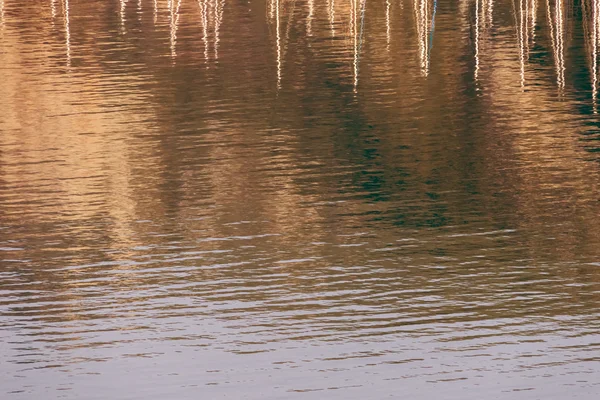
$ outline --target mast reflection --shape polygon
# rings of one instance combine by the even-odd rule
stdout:
[[[63,9],[64,19],[65,35],[66,59],[67,67],[70,68],[71,66],[71,46],[70,41],[71,43],[70,26],[70,15],[69,13],[70,9],[69,0],[63,0]]]
[[[177,33],[179,21],[179,12],[182,0],[178,0],[176,6],[174,1],[170,1],[170,45],[172,62],[176,62],[177,52],[176,48],[177,42]]]

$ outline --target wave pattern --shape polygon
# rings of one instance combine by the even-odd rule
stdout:
[[[272,0],[235,3],[225,0],[38,0],[34,1],[0,0],[0,285],[0,397],[10,399],[162,399],[166,398],[315,399],[415,398],[476,399],[595,398],[600,391],[600,224],[597,93],[598,1],[390,0]]]

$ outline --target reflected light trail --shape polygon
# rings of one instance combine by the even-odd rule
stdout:
[[[390,49],[391,32],[390,13],[391,4],[390,0],[386,0],[386,33],[387,47],[387,51],[391,50]]]
[[[54,20],[57,14],[56,5],[56,1],[58,0],[51,0],[50,4],[51,10],[51,15],[53,20],[52,22],[54,25]],[[0,0],[0,6],[1,8],[4,0]]]
[[[479,4],[480,0],[475,0],[476,5],[475,12],[475,61],[474,78],[477,84],[478,79],[479,69],[479,32],[480,28],[479,23]]]
[[[424,76],[428,76],[429,70],[429,48],[428,41],[429,19],[428,15],[429,9],[428,4],[428,0],[414,0],[413,5],[417,35],[419,54],[421,73]]]
[[[3,31],[4,30],[5,20],[5,9],[4,0],[0,0],[0,27]]]
[[[120,16],[121,30],[122,34],[126,33],[125,25],[126,19],[126,13],[125,13],[128,0],[120,0]]]
[[[336,36],[335,35],[335,23],[334,25],[335,19],[335,0],[328,0],[328,14],[330,26],[331,34],[332,37]]]
[[[223,17],[224,8],[225,0],[215,0],[214,9],[215,14],[213,19],[214,23],[214,34],[215,38],[214,47],[214,51],[215,63],[218,62],[218,48],[220,40],[220,34],[219,32]]]
[[[277,63],[277,90],[281,89],[282,72],[281,51],[281,45],[280,22],[280,0],[276,0],[276,8],[275,12],[276,20],[276,41]]]
[[[312,23],[314,11],[314,0],[308,0],[308,14],[306,24],[306,32],[307,36],[312,36]]]
[[[517,23],[517,29],[519,49],[520,75],[521,89],[524,90],[525,84],[525,59],[526,55],[525,46],[525,31],[527,25],[525,19],[524,21],[525,16],[523,10],[523,4],[524,0],[519,0],[519,11],[518,22],[516,17],[515,19]]]
[[[158,17],[158,7],[157,0],[153,0],[153,21],[155,25],[156,25]]]
[[[563,0],[556,0],[555,11],[556,35],[556,41],[557,77],[557,82],[558,86],[561,91],[564,89],[565,83],[564,70],[565,72],[564,57],[564,31],[563,8]]]
[[[66,55],[66,59],[67,67],[70,68],[71,66],[71,48],[70,41],[71,37],[70,32],[70,15],[69,13],[70,9],[69,0],[64,0],[63,7],[64,7],[63,12],[64,16],[65,34]]]
[[[198,4],[200,9],[201,17],[201,21],[203,33],[203,38],[202,38],[204,46],[204,60],[206,64],[209,58],[208,48],[209,50],[208,37],[208,22],[207,11],[208,5],[207,0],[198,0]],[[207,66],[208,69],[208,63]]]
[[[362,45],[364,25],[364,19],[366,4],[366,0],[358,0],[354,0],[354,11],[353,16],[354,20],[353,25],[354,47],[354,90],[355,94],[357,91],[359,76],[359,66],[360,56]],[[358,12],[360,12],[360,28],[358,25]],[[360,1],[360,9],[358,8],[358,4],[355,4]]]
[[[176,7],[174,3],[175,2],[171,2],[170,13],[170,45],[172,61],[175,62],[177,54],[176,50],[177,38],[177,34],[179,19],[179,12],[182,0],[178,0]]]

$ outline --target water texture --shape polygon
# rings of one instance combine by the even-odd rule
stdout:
[[[0,398],[9,400],[94,399],[462,399],[598,399],[600,395],[600,144],[599,87],[600,0],[129,0],[0,0]]]

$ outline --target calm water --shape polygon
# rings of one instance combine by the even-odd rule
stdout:
[[[600,135],[599,98],[600,0],[242,0],[0,0],[0,399],[387,399],[597,399],[600,393]]]

